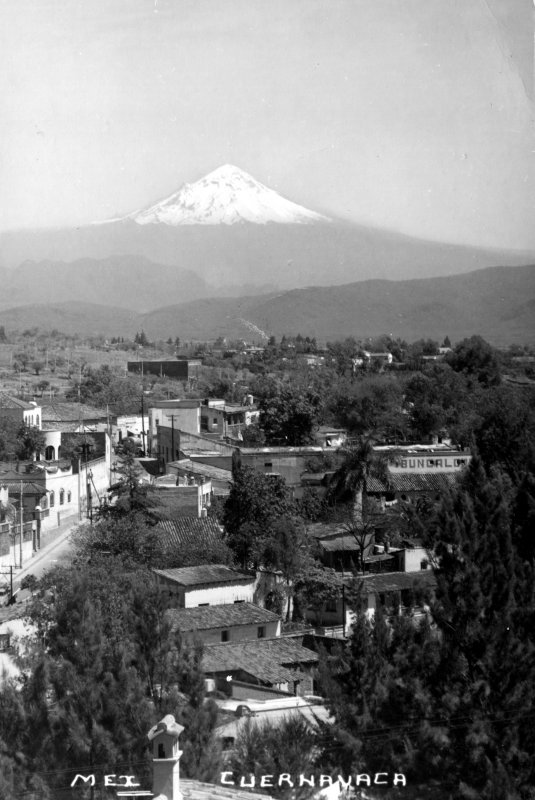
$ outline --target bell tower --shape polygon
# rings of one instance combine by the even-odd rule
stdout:
[[[174,800],[183,800],[183,796],[180,791],[179,770],[179,760],[182,753],[179,749],[179,737],[184,728],[178,724],[172,715],[167,715],[149,731],[148,738],[152,745],[153,755],[153,792],[155,800],[159,799]]]

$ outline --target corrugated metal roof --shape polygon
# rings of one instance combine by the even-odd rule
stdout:
[[[260,624],[279,621],[280,617],[273,612],[251,603],[235,603],[231,604],[168,610],[167,615],[173,627],[177,627],[182,631],[207,630],[214,628],[223,628],[232,626]]]
[[[206,564],[192,567],[174,568],[165,570],[153,570],[156,574],[168,579],[180,585],[187,587],[215,583],[241,583],[252,582],[256,579],[253,575],[240,572],[224,565],[210,565]]]

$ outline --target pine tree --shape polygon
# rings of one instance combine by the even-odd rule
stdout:
[[[415,797],[478,798],[485,800],[517,800],[533,797],[535,736],[533,722],[535,711],[535,631],[534,566],[525,524],[525,514],[534,508],[533,479],[527,475],[517,490],[508,477],[496,468],[487,473],[476,457],[459,487],[444,500],[429,528],[429,546],[433,547],[437,581],[435,598],[431,603],[431,624],[415,625],[412,620],[393,614],[386,625],[381,611],[371,622],[359,614],[348,646],[340,655],[329,682],[330,701],[338,723],[338,736],[348,766],[364,772],[375,770],[405,772]]]

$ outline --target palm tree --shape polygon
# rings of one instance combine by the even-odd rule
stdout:
[[[353,519],[360,524],[365,520],[368,511],[367,494],[370,477],[374,478],[387,485],[388,477],[387,462],[383,454],[374,450],[370,439],[361,439],[357,442],[342,449],[343,462],[335,474],[331,486],[331,495],[334,499],[343,501],[352,500],[353,504]]]

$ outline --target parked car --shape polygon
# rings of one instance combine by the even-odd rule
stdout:
[[[252,715],[263,711],[288,709],[313,705],[324,704],[323,698],[311,695],[307,696],[286,696],[283,695],[264,700],[229,698],[225,700],[216,700],[220,710],[234,712],[237,716]]]

